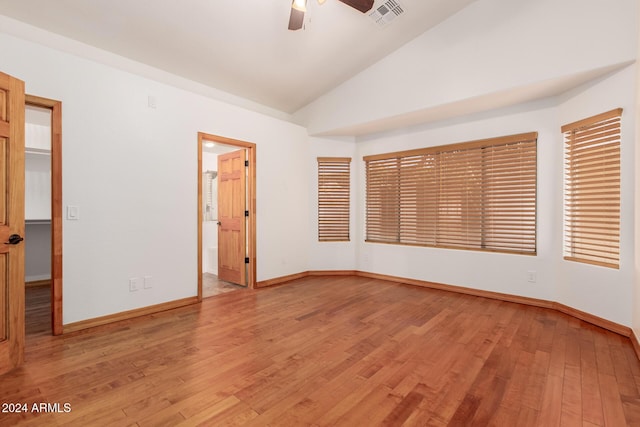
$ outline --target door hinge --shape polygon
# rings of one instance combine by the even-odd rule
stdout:
[[[245,257],[245,263],[248,264],[249,264],[250,260],[249,257]]]
[[[247,160],[245,160],[245,167],[248,167],[249,165],[249,161]]]
[[[247,210],[245,210],[245,217],[249,217],[249,211]]]

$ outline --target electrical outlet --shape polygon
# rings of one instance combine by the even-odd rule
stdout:
[[[130,278],[129,281],[129,291],[132,292],[138,291],[141,287],[141,279],[139,278]]]
[[[153,286],[153,280],[152,276],[144,276],[144,289],[151,289]]]
[[[537,272],[532,270],[531,271],[527,271],[526,275],[527,279],[527,281],[532,283],[536,283],[537,279]]]

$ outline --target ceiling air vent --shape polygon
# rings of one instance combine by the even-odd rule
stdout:
[[[386,0],[370,12],[369,16],[374,22],[380,26],[386,26],[391,22],[397,17],[404,13],[404,10],[400,4],[398,0]]]

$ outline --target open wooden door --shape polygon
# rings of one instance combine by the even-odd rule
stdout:
[[[25,338],[24,323],[25,318],[24,303],[25,294],[24,285],[24,246],[21,242],[24,234],[24,135],[25,125],[24,121],[25,105],[24,82],[0,72],[0,375],[22,364],[24,357],[24,342]]]
[[[246,250],[246,219],[245,215],[246,205],[246,151],[243,149],[224,154],[218,156],[218,274],[218,279],[246,286],[246,268],[245,264]]]

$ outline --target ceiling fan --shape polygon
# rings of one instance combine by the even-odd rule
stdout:
[[[307,0],[293,0],[292,4],[288,30],[298,30],[303,27],[304,15],[306,11],[306,6]],[[368,12],[372,7],[375,0],[337,0],[363,13]],[[326,0],[318,0],[318,4],[323,4]]]

